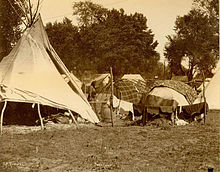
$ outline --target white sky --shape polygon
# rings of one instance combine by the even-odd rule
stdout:
[[[159,44],[156,49],[160,54],[162,62],[163,60],[163,51],[165,44],[167,41],[166,36],[174,33],[173,29],[176,18],[178,15],[182,16],[190,11],[192,4],[192,0],[90,0],[93,2],[102,5],[106,8],[112,9],[113,8],[118,9],[123,8],[127,14],[132,13],[138,12],[144,14],[148,20],[146,25],[152,30],[155,35],[155,40],[157,40]],[[72,9],[72,4],[80,0],[44,0],[41,6],[40,12],[44,23],[58,21],[62,21],[63,17],[65,16],[73,20],[73,23],[76,24],[76,19],[72,15],[73,10]]]

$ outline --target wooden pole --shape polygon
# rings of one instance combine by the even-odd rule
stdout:
[[[0,127],[1,127],[0,129],[1,131],[0,130],[2,136],[2,131],[3,121],[3,117],[5,109],[6,109],[7,101],[5,101],[4,104],[1,114],[0,124],[1,122]]]
[[[84,83],[84,90],[85,94],[84,92],[85,96],[87,92],[86,89],[86,83]]]
[[[52,53],[52,57],[50,58],[53,58],[60,68],[64,73],[70,81],[70,82],[75,88],[80,95],[86,103],[90,106],[90,105],[86,97],[86,96],[81,89],[82,88],[79,88],[77,84],[71,76],[69,71],[58,55],[55,50],[54,50],[52,46],[49,47],[51,51],[50,52]]]
[[[204,108],[204,123],[205,125],[206,117],[206,110],[207,112],[206,103],[205,90],[205,77],[204,72],[202,72],[203,76],[203,91],[204,105],[205,103]]]
[[[39,102],[37,108],[38,106],[38,113],[41,125],[41,130],[44,130],[43,120],[40,112],[40,105]]]
[[[164,60],[163,69],[164,67],[163,71],[164,69],[163,74],[163,78],[165,81],[165,58]]]
[[[147,111],[147,107],[145,105],[144,108],[142,112],[142,123],[144,127],[146,124],[146,119]]]
[[[113,115],[113,78],[112,67],[110,67],[111,82],[111,90],[110,103],[110,111],[112,124],[112,128],[114,126]]]
[[[69,109],[68,111],[70,114],[78,129],[78,124],[71,111]]]

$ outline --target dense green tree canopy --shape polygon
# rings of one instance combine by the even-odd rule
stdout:
[[[182,60],[187,59],[188,63],[188,69],[186,73],[189,80],[192,80],[195,70],[204,72],[208,75],[215,66],[216,62],[219,57],[218,53],[219,53],[218,49],[219,45],[218,38],[219,33],[217,27],[218,29],[218,12],[214,13],[216,5],[212,5],[212,8],[206,4],[201,9],[201,5],[204,5],[203,1],[196,1],[197,6],[191,10],[187,15],[181,16],[183,17],[178,16],[176,20],[174,29],[177,35],[168,36],[168,42],[165,48],[165,56],[168,60],[171,68],[171,72],[177,75],[180,74],[184,74],[184,71],[181,65]],[[218,1],[215,2],[218,4]],[[208,14],[207,9],[209,12]]]
[[[21,30],[20,26],[22,22],[22,17],[23,15],[21,10],[17,4],[15,0],[10,0],[10,4],[8,0],[1,0],[0,3],[0,47],[0,59],[8,54],[11,50],[14,44],[17,42],[21,35]]]

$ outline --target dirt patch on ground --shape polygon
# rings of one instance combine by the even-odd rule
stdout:
[[[194,123],[184,126],[177,126],[173,127],[168,125],[163,126],[157,125],[136,126],[134,125],[125,126],[121,122],[117,122],[113,128],[110,124],[101,124],[97,126],[90,124],[79,124],[78,128],[75,124],[67,125],[47,126],[46,130],[40,132],[40,127],[34,127],[30,128],[21,126],[5,126],[3,134],[0,139],[0,171],[92,171],[179,171],[208,171],[208,168],[214,168],[214,171],[219,171],[219,154],[219,125]],[[19,130],[19,127],[26,128]]]

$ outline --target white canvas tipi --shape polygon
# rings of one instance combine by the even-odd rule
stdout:
[[[209,109],[218,110],[220,110],[220,68],[218,68],[215,74],[205,89],[205,94],[206,102],[208,103]],[[204,102],[203,93],[201,92],[199,96],[195,101],[194,103],[197,103]]]
[[[70,76],[69,72],[56,53],[49,41],[40,16],[39,16],[35,23],[25,31],[22,37],[13,49],[8,56],[4,57],[0,64],[0,101],[24,102],[36,104],[40,104],[62,109],[73,111],[79,114],[83,118],[91,122],[95,123],[99,122],[99,120],[89,104],[81,90]],[[71,85],[67,84],[61,75],[63,73],[70,77]]]

